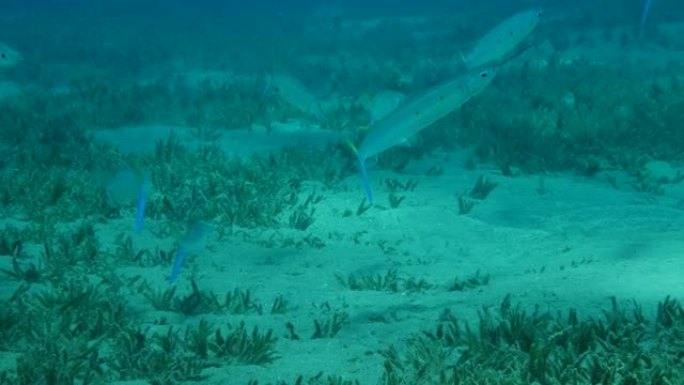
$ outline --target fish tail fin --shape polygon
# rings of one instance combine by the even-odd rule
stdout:
[[[356,147],[351,141],[347,139],[346,143],[355,154],[357,157],[363,188],[369,203],[373,204],[373,197],[372,190],[365,163],[365,158],[361,155]]]
[[[178,251],[177,256],[172,269],[171,274],[169,277],[169,283],[172,284],[177,280],[180,274],[181,268],[184,261],[186,255],[186,251],[182,246]]]
[[[144,216],[146,201],[145,192],[143,187],[141,186],[139,190],[137,205],[136,210],[136,233],[140,233],[143,228]]]
[[[365,163],[365,159],[362,157],[357,155],[362,183],[366,196],[370,204],[374,203],[373,202],[373,197],[372,190],[369,179]]]
[[[652,4],[652,0],[646,0],[643,8],[640,22],[639,31],[639,37],[643,36],[643,31],[650,11]]]

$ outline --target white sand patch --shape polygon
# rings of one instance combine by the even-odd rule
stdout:
[[[207,251],[188,259],[178,282],[180,293],[188,293],[190,276],[194,275],[203,290],[212,290],[220,296],[235,288],[250,289],[267,310],[276,296],[285,295],[293,309],[283,315],[203,316],[218,324],[246,322],[264,329],[272,328],[279,337],[277,349],[282,358],[265,367],[232,367],[206,371],[212,384],[228,379],[239,384],[257,377],[260,382],[291,381],[299,374],[315,375],[320,370],[359,379],[363,383],[374,383],[381,375],[383,357],[376,352],[393,344],[400,346],[407,337],[433,326],[440,313],[448,308],[459,318],[474,321],[478,310],[484,306],[496,308],[507,293],[525,305],[541,305],[542,310],[578,309],[580,316],[599,316],[613,295],[626,304],[636,298],[648,316],[667,295],[680,296],[683,292],[684,217],[675,205],[678,197],[669,190],[657,197],[617,190],[606,182],[573,176],[547,175],[543,191],[539,191],[539,177],[506,178],[489,169],[465,170],[460,154],[450,154],[411,163],[404,175],[371,169],[370,178],[378,193],[377,206],[360,216],[342,216],[346,209],[355,210],[364,194],[355,175],[333,190],[318,190],[326,198],[316,205],[315,223],[304,232],[288,229],[245,232],[256,239],[299,240],[306,236],[320,237],[325,247],[261,247],[237,234],[221,241],[212,236]],[[422,279],[434,286],[421,293],[398,292],[352,291],[340,284],[335,275],[364,274],[384,274],[394,268],[400,277]],[[324,319],[323,304],[350,314],[349,322],[334,339],[311,339],[314,319]],[[487,199],[478,203],[470,214],[458,214],[457,195],[470,188],[482,173],[499,184]],[[389,209],[383,178],[419,181],[415,191],[396,193],[407,197],[397,209]],[[121,269],[127,275],[143,274],[154,288],[164,288],[171,266],[151,269]],[[465,291],[448,291],[455,277],[466,278],[478,272],[491,277],[489,284]],[[140,302],[141,318],[150,322],[161,315]],[[445,168],[442,176],[426,177],[423,172],[437,162]],[[161,242],[144,233],[137,240],[151,249]],[[294,341],[287,338],[287,322],[293,324],[301,339]],[[201,317],[175,318],[175,322],[188,325]],[[171,240],[161,246],[173,245]]]

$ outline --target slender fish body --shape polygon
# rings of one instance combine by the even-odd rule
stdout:
[[[515,50],[531,33],[537,26],[540,20],[542,12],[537,9],[531,9],[514,15],[506,19],[491,30],[480,39],[478,41],[471,51],[466,54],[464,58],[465,63],[468,69],[471,70],[500,64],[508,58]]]
[[[436,86],[413,98],[404,102],[400,107],[376,123],[364,139],[357,151],[359,166],[363,184],[368,200],[372,202],[373,198],[365,163],[366,159],[397,145],[404,143],[412,136],[457,109],[471,98],[480,93],[490,84],[495,76],[494,68],[475,72],[471,72]]]

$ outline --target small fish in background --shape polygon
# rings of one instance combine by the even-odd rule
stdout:
[[[151,193],[152,188],[149,176],[142,172],[138,172],[130,170],[121,170],[109,180],[106,186],[106,191],[107,203],[110,207],[115,208],[128,207],[132,202],[136,202],[135,230],[139,234],[143,228],[145,208],[147,196]]]
[[[169,279],[169,284],[172,284],[176,282],[180,274],[181,268],[186,256],[200,252],[205,246],[207,236],[210,231],[210,227],[206,224],[202,222],[194,222],[188,226],[188,228],[180,243],[177,254]]]
[[[640,38],[643,34],[643,31],[647,20],[649,15],[652,4],[652,0],[646,0],[643,8],[640,23],[639,34]]]
[[[264,90],[270,93],[276,94],[290,105],[305,114],[313,117],[318,120],[323,120],[326,115],[320,104],[318,98],[297,79],[287,75],[274,75],[268,79],[268,88]]]
[[[373,204],[373,195],[365,163],[367,159],[395,146],[407,143],[408,139],[430,125],[457,109],[466,102],[483,91],[493,80],[496,73],[495,68],[476,72],[471,72],[433,87],[418,95],[403,102],[400,106],[374,125],[363,140],[357,150],[352,146],[356,153],[363,186],[368,202]]]
[[[6,44],[0,42],[0,69],[4,68],[8,68],[16,66],[18,62],[22,60],[22,57],[20,53]]]
[[[514,54],[516,49],[532,32],[538,26],[542,13],[539,9],[531,9],[514,15],[508,18],[499,24],[478,40],[474,47],[463,58],[463,59],[468,70],[473,70],[498,65],[509,59]]]

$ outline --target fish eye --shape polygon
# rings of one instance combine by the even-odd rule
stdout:
[[[6,57],[7,57],[5,53],[1,53],[3,54],[0,54],[0,56],[2,59],[6,59]]]
[[[480,76],[482,77],[480,78],[484,78],[488,77],[488,73],[486,72],[481,72]]]

